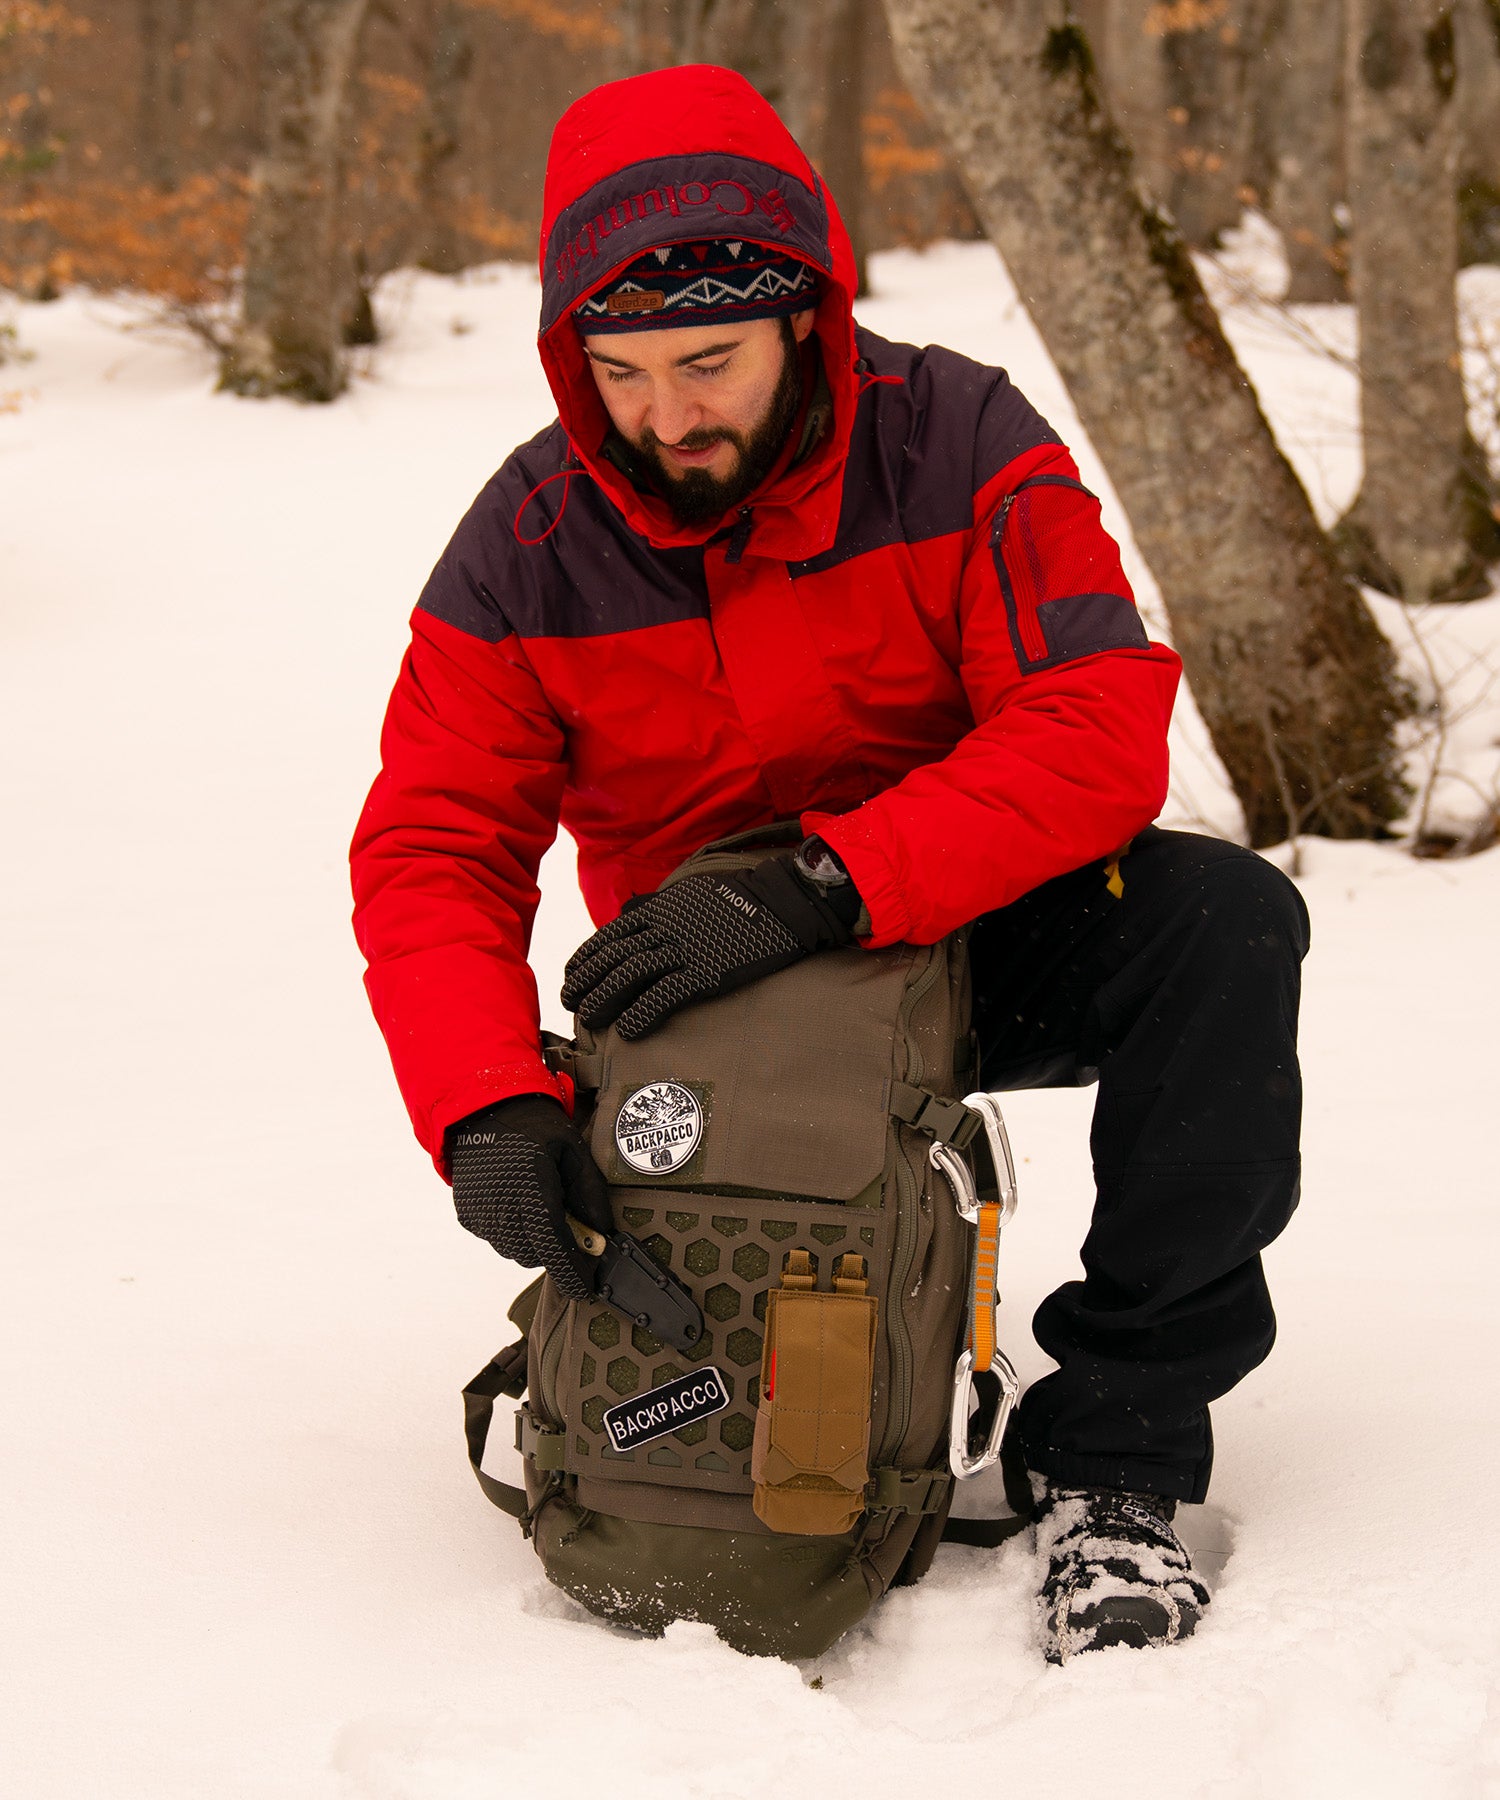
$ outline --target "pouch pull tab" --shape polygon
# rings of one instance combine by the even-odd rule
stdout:
[[[864,1296],[868,1290],[865,1259],[860,1255],[849,1253],[839,1257],[834,1265],[833,1282],[833,1293],[840,1295]]]
[[[795,1291],[813,1291],[816,1286],[816,1273],[809,1254],[806,1250],[794,1249],[788,1253],[784,1265],[781,1284],[783,1288]]]

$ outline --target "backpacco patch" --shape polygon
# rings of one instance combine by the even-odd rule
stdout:
[[[645,1173],[668,1173],[682,1166],[693,1154],[703,1137],[704,1111],[694,1091],[680,1083],[666,1079],[634,1090],[623,1102],[615,1121],[615,1142],[621,1158],[630,1168]]]
[[[712,1365],[692,1371],[606,1410],[601,1417],[612,1448],[620,1454],[703,1420],[727,1408],[731,1400],[723,1375]]]

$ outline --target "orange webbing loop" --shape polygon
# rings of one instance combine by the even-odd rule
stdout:
[[[974,1373],[990,1370],[996,1348],[995,1333],[995,1311],[997,1294],[998,1251],[1002,1212],[998,1203],[981,1204],[978,1211],[969,1316],[969,1347],[972,1351]]]

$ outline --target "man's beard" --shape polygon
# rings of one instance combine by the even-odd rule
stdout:
[[[678,443],[683,449],[701,449],[723,440],[739,451],[738,461],[730,475],[720,479],[701,467],[674,473],[667,468],[659,440],[648,425],[636,449],[649,469],[655,485],[680,525],[693,527],[710,524],[746,499],[771,471],[782,450],[802,402],[802,384],[797,341],[788,319],[780,319],[783,367],[764,419],[747,434],[725,427],[703,428],[688,432]]]

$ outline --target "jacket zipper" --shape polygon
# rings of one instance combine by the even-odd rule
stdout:
[[[738,521],[731,532],[725,552],[725,562],[730,565],[737,565],[741,560],[747,546],[753,523],[753,509],[747,505],[739,509]]]
[[[1034,596],[1022,606],[1014,583],[1009,576],[1009,565],[1005,557],[1005,536],[1007,523],[1014,503],[1026,489],[1041,486],[1064,486],[1090,495],[1090,490],[1081,482],[1065,476],[1041,475],[1024,481],[1002,501],[996,519],[994,541],[999,554],[1003,578],[1010,591],[1007,597],[1016,620],[1017,632],[1027,659],[1033,663],[1044,661],[1050,652],[1037,612],[1037,602]]]

